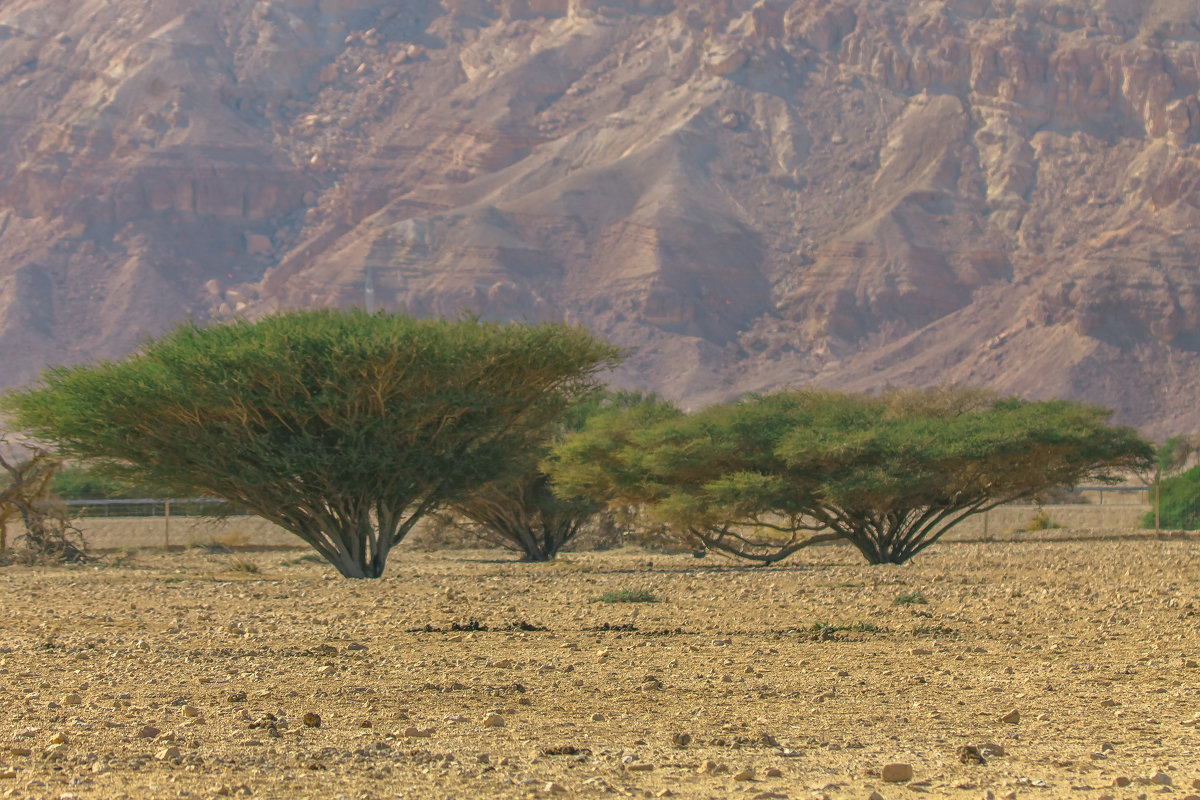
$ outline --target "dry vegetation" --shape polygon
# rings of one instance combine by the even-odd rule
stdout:
[[[347,581],[300,549],[265,548],[262,534],[234,520],[195,539],[241,546],[229,554],[216,547],[180,549],[111,548],[89,567],[0,569],[0,602],[7,611],[0,657],[0,792],[10,797],[474,797],[587,796],[800,797],[1017,796],[1135,797],[1162,790],[1149,780],[1170,780],[1179,797],[1195,791],[1200,625],[1195,606],[1200,574],[1195,535],[1060,530],[940,544],[905,566],[868,566],[846,545],[816,547],[792,564],[766,569],[631,550],[569,554],[552,564],[519,564],[500,551],[401,552],[379,581]],[[912,765],[912,781],[887,784],[880,770],[893,762]]]

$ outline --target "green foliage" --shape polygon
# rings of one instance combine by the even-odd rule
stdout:
[[[650,514],[714,547],[764,562],[776,561],[817,540],[842,537],[852,542],[871,563],[902,562],[926,548],[962,519],[1014,500],[1038,497],[1054,488],[1088,482],[1115,482],[1120,471],[1141,469],[1153,462],[1153,448],[1131,429],[1109,426],[1107,410],[1065,401],[1034,402],[997,398],[982,391],[952,389],[897,391],[878,396],[800,390],[751,397],[684,416],[679,414],[617,420],[604,430],[570,438],[554,451],[556,481],[596,496],[645,505]]]
[[[1031,518],[1029,522],[1025,525],[1023,530],[1027,532],[1032,532],[1055,529],[1060,529],[1062,526],[1053,520],[1047,512],[1043,510],[1039,510]]]
[[[901,594],[894,598],[893,605],[911,605],[916,604],[923,605],[928,604],[927,598],[919,591],[914,591]]]
[[[1162,479],[1159,484],[1160,527],[1172,530],[1200,530],[1200,466],[1196,466],[1178,475]],[[1141,521],[1143,528],[1155,529],[1155,515],[1152,509],[1144,515]]]
[[[596,602],[610,603],[655,603],[660,602],[660,598],[650,590],[640,589],[623,589],[619,590],[606,592],[596,599]]]
[[[592,390],[595,373],[618,362],[621,351],[580,329],[562,325],[503,325],[471,319],[455,322],[351,311],[320,310],[277,314],[255,322],[240,320],[207,328],[185,323],[124,361],[46,371],[39,385],[7,396],[7,409],[14,425],[41,440],[55,442],[62,457],[97,462],[107,474],[132,482],[159,486],[174,495],[207,493],[249,510],[302,537],[347,577],[378,577],[390,550],[424,514],[512,471],[527,446],[579,396]]]
[[[812,531],[821,527],[805,515],[816,483],[810,477],[793,473],[774,451],[796,411],[796,395],[784,394],[751,397],[734,404],[713,406],[686,416],[671,405],[653,398],[622,413],[599,417],[579,435],[568,437],[554,452],[549,464],[556,483],[565,489],[618,503],[643,507],[650,520],[693,539],[703,547],[766,564],[778,561],[819,538]]]
[[[133,499],[165,497],[164,493],[157,487],[142,485],[132,485],[94,467],[75,465],[64,465],[56,474],[51,489],[54,495],[64,500]]]

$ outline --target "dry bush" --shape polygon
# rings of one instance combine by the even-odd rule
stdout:
[[[0,466],[8,475],[8,484],[0,492],[0,558],[28,563],[73,563],[87,561],[86,544],[82,533],[70,518],[63,503],[53,501],[50,490],[55,474],[62,462],[43,450],[34,450],[27,459],[11,461],[0,454]],[[8,546],[8,526],[19,519],[23,526],[20,551],[10,552]]]

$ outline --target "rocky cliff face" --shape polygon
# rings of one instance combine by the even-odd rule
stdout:
[[[0,1],[0,384],[28,381],[44,364],[121,355],[174,320],[260,314],[280,307],[362,303],[368,279],[379,307],[418,313],[577,321],[639,349],[616,380],[661,389],[691,405],[791,383],[861,388],[956,381],[1034,396],[1069,395],[1109,405],[1125,420],[1162,434],[1200,426],[1200,227],[1200,7],[1191,0],[704,0],[242,0],[57,3]]]

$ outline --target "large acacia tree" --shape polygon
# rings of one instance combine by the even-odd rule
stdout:
[[[184,323],[123,361],[49,369],[36,386],[10,394],[5,401],[12,423],[38,439],[55,443],[59,456],[97,462],[129,481],[153,484],[175,492],[202,492],[223,498],[277,524],[306,541],[347,577],[378,577],[390,551],[423,515],[514,469],[521,455],[579,395],[595,390],[594,375],[619,361],[620,351],[580,329],[557,324],[505,325],[471,319],[455,322],[351,311],[320,310],[277,314],[254,322],[241,320],[209,327]]]
[[[960,521],[1000,505],[1085,481],[1113,482],[1120,472],[1141,469],[1153,456],[1152,448],[1133,429],[1109,426],[1110,411],[1067,401],[1029,402],[971,390],[944,389],[927,391],[896,391],[877,396],[818,391],[792,391],[752,396],[683,416],[610,422],[606,430],[586,431],[555,448],[555,480],[571,490],[644,505],[652,515],[710,547],[763,563],[775,562],[817,541],[841,538],[853,543],[871,563],[903,562],[934,542]]]

